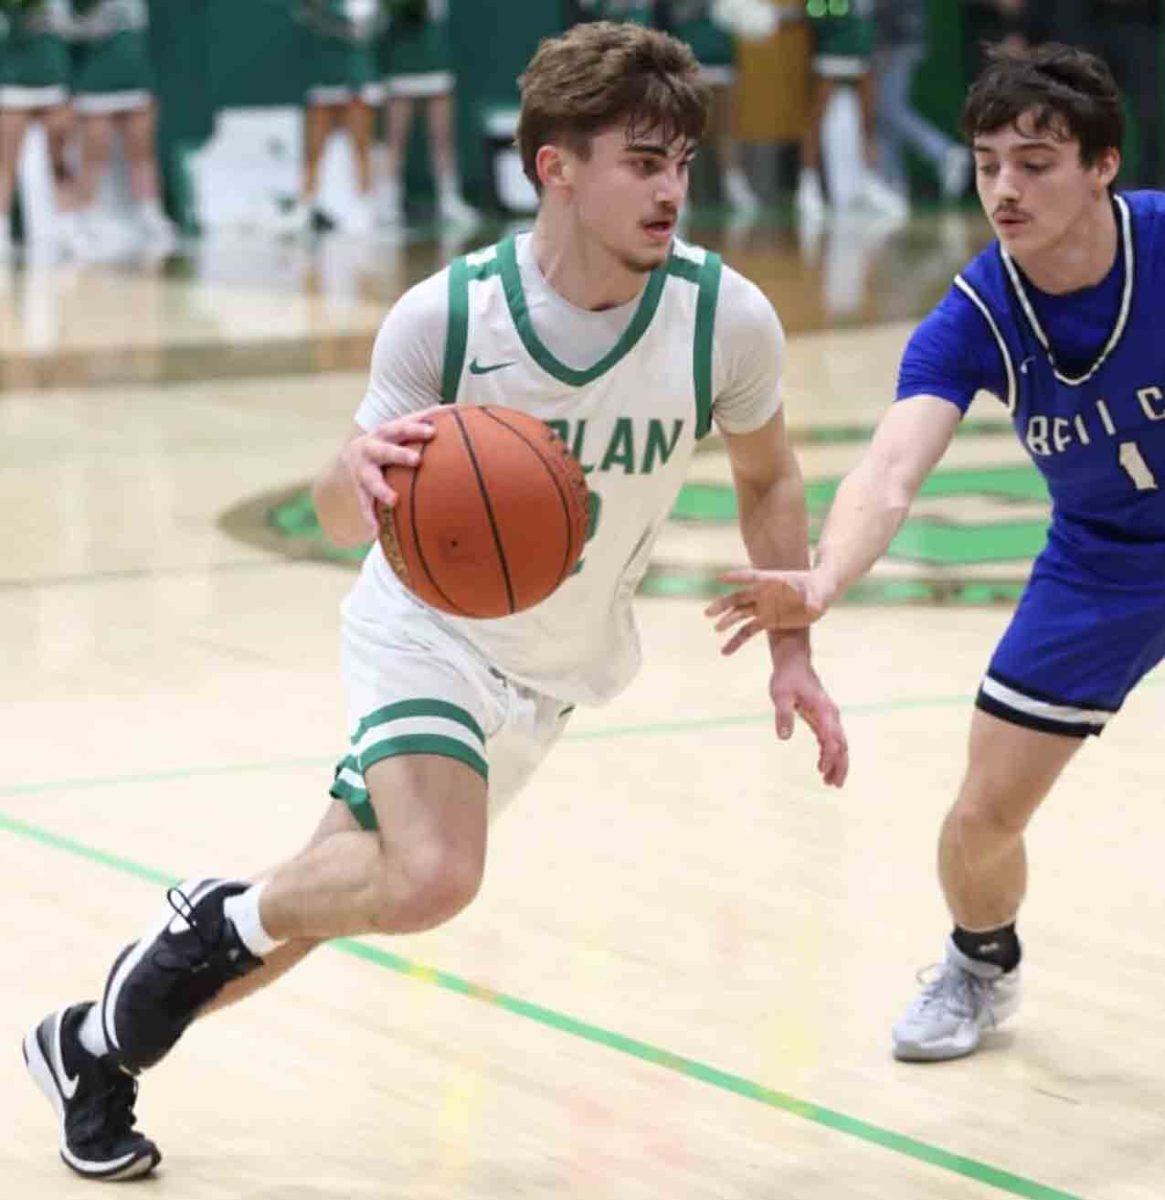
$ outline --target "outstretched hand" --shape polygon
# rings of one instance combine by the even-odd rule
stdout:
[[[723,632],[738,627],[722,648],[723,655],[733,654],[758,633],[804,628],[821,618],[829,604],[827,589],[814,570],[781,571],[747,568],[724,573],[719,577],[722,582],[744,585],[716,600],[706,608],[705,615],[715,620],[715,631]]]

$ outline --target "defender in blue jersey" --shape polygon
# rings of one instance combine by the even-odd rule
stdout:
[[[1050,44],[1028,52],[995,52],[968,95],[963,124],[975,156],[979,197],[998,239],[971,263],[912,336],[901,363],[896,403],[884,417],[865,456],[841,485],[820,541],[814,567],[806,572],[739,571],[727,577],[746,586],[709,606],[720,630],[736,627],[725,651],[729,653],[760,631],[810,624],[887,550],[923,481],[945,451],[976,391],[990,391],[1007,407],[1019,438],[1048,483],[1053,505],[1050,532],[1011,623],[991,659],[976,701],[966,776],[940,836],[938,873],[955,923],[943,966],[893,1030],[894,1054],[909,1061],[956,1058],[977,1049],[983,1029],[997,1025],[1018,1008],[1020,947],[1014,923],[1026,886],[1025,826],[1085,737],[1100,733],[1138,681],[1165,656],[1165,354],[1158,303],[1165,288],[1165,193],[1113,194],[1123,130],[1119,93],[1104,62],[1078,49]]]

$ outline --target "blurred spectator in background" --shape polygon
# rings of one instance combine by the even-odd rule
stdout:
[[[968,150],[915,111],[910,100],[915,70],[926,57],[928,33],[927,0],[875,0],[875,45],[873,61],[875,78],[879,165],[883,179],[903,198],[909,194],[904,150],[911,148],[926,161],[936,175],[941,196],[947,200],[959,199],[965,192],[971,177],[972,159]]]
[[[1162,113],[1160,58],[1163,10],[1162,0],[1020,0],[1021,28],[1031,42],[1056,41],[1084,46],[1104,57],[1124,95],[1132,118],[1127,135],[1129,153],[1121,170],[1121,182],[1127,186],[1160,188],[1163,184],[1160,128]]]
[[[65,39],[68,23],[67,0],[42,0],[17,6],[12,4],[0,6],[0,259],[11,255],[11,214],[25,133],[31,121],[40,120],[45,127],[56,186],[58,210],[65,248],[72,247],[75,197],[70,168],[65,155],[72,122],[68,91],[70,70],[69,50]]]
[[[346,129],[350,136],[356,171],[357,200],[346,220],[352,233],[370,233],[372,226],[372,175],[370,155],[376,108],[383,98],[376,58],[376,41],[382,31],[380,0],[306,0],[300,14],[307,28],[308,87],[306,92],[303,150],[303,172],[300,198],[280,220],[282,230],[291,233],[332,226],[335,218],[319,209],[318,198],[320,167],[330,134],[336,129]]]
[[[445,221],[473,222],[479,215],[462,198],[454,135],[454,99],[455,79],[448,25],[448,0],[386,0],[390,19],[384,46],[387,94],[387,125],[386,184],[381,216],[384,223],[397,224],[403,219],[404,196],[403,167],[415,106],[418,101],[425,101],[431,161],[437,196],[438,215]]]
[[[162,211],[156,149],[156,108],[153,93],[154,80],[148,44],[148,16],[146,0],[72,0],[71,36],[74,40],[72,91],[81,129],[81,165],[79,185],[79,211],[76,230],[78,249],[85,255],[101,255],[103,239],[96,209],[99,190],[108,168],[116,135],[120,134],[129,171],[129,183],[137,231],[145,245],[156,251],[166,252],[176,244],[175,230]]]
[[[735,136],[737,89],[735,28],[736,14],[740,10],[742,20],[748,20],[747,8],[765,9],[772,16],[768,32],[775,28],[775,10],[763,0],[746,0],[728,4],[717,3],[712,0],[659,0],[656,6],[656,24],[690,45],[701,67],[702,78],[711,90],[710,139],[718,160],[723,198],[729,208],[740,215],[755,214],[761,206],[744,170],[739,144]]]
[[[726,205],[738,214],[752,215],[762,207],[745,173],[735,132],[736,116],[736,35],[764,37],[776,29],[777,12],[767,0],[568,0],[566,11],[569,23],[597,20],[628,21],[661,29],[688,43],[700,64],[702,77],[712,94],[709,144],[713,147],[721,174],[721,192]]]
[[[839,84],[855,86],[860,110],[863,167],[858,196],[869,209],[888,216],[903,217],[909,211],[905,199],[884,182],[875,169],[877,155],[874,81],[870,66],[874,40],[873,0],[807,0],[806,9],[815,37],[812,65],[810,106],[801,147],[801,164],[796,199],[797,212],[802,221],[816,223],[825,217],[826,207],[821,178],[822,126],[829,105]]]

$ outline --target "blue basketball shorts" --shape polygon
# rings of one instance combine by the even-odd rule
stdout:
[[[1002,719],[1045,732],[1080,737],[1099,734],[1135,685],[1165,656],[1165,580],[1129,585],[1101,579],[1045,557],[1038,560],[1009,626],[996,649],[977,695],[977,707]]]

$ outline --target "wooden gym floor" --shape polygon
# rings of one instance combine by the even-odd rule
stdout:
[[[647,666],[629,692],[605,710],[581,712],[532,787],[495,826],[486,885],[478,903],[448,927],[423,937],[361,940],[325,948],[271,991],[194,1029],[166,1065],[143,1079],[138,1116],[166,1157],[147,1194],[182,1200],[312,1200],[533,1197],[800,1200],[1027,1197],[1144,1200],[1165,1195],[1165,899],[1161,885],[1160,677],[1152,679],[1072,768],[1032,830],[1026,1008],[972,1060],[926,1068],[892,1062],[888,1028],[915,990],[914,972],[940,956],[947,922],[933,877],[934,835],[960,775],[971,696],[1040,536],[1046,507],[998,406],[981,399],[898,547],[861,594],[817,629],[816,663],[843,708],[852,745],[853,775],[841,793],[817,785],[811,736],[778,746],[771,729],[762,652],[723,661],[700,612],[711,571],[740,559],[723,456],[713,444],[699,457],[640,600]],[[345,729],[337,663],[337,605],[352,575],[315,540],[301,485],[338,444],[361,392],[371,335],[391,299],[460,246],[427,238],[369,249],[336,238],[311,249],[216,240],[171,263],[16,267],[0,277],[0,567],[0,871],[0,1014],[4,1195],[23,1200],[91,1195],[57,1160],[55,1121],[20,1065],[19,1039],[50,1007],[95,993],[113,954],[162,904],[165,881],[200,871],[250,873],[294,851],[315,825]],[[770,292],[790,332],[786,404],[817,513],[889,399],[903,338],[986,234],[975,216],[954,214],[890,229],[845,220],[808,243],[783,226],[692,229]]]

